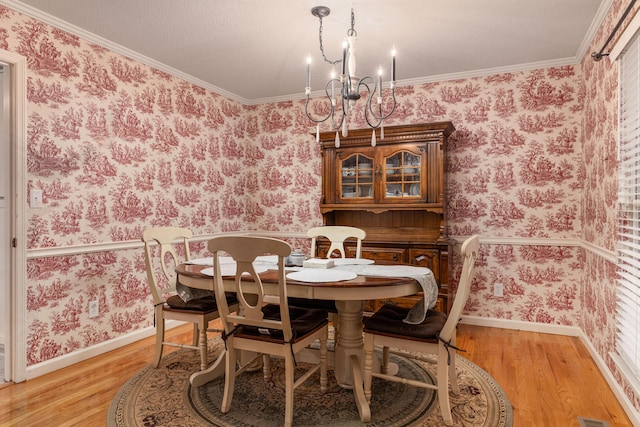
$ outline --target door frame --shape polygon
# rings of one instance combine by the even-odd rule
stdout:
[[[8,205],[11,245],[9,266],[10,270],[8,297],[9,311],[2,320],[8,323],[7,333],[8,351],[4,354],[8,361],[8,370],[5,374],[6,379],[16,382],[26,381],[27,351],[26,298],[27,245],[26,236],[27,188],[26,167],[27,163],[26,142],[26,57],[0,49],[0,62],[8,71],[9,84],[10,156],[10,183]]]

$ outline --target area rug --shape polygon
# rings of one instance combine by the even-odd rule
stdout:
[[[114,427],[151,426],[180,426],[259,427],[282,426],[284,419],[284,369],[277,359],[272,362],[273,374],[270,381],[264,381],[261,370],[242,374],[237,380],[230,412],[223,414],[219,411],[224,386],[222,377],[198,388],[190,387],[189,375],[199,369],[199,354],[191,350],[179,350],[164,356],[160,368],[146,367],[127,382],[116,395],[108,411],[107,424]],[[360,422],[352,391],[342,388],[336,384],[332,371],[329,371],[329,389],[325,394],[320,393],[318,372],[296,390],[294,397],[294,426],[439,426],[443,425],[436,392],[373,378],[371,407],[372,420],[369,424]],[[481,368],[458,355],[456,360],[458,380],[462,393],[458,396],[450,395],[454,425],[468,427],[511,427],[513,422],[512,408],[507,397],[498,384]],[[409,359],[392,355],[392,362],[397,364],[401,375],[434,383],[435,364],[427,362],[415,362]],[[209,341],[210,356],[218,355],[224,345],[218,338]]]

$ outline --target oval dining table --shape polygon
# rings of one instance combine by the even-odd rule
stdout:
[[[334,372],[337,383],[344,388],[353,388],[359,415],[363,421],[371,420],[369,406],[364,395],[362,373],[364,365],[363,328],[364,304],[366,300],[394,298],[416,294],[423,289],[415,279],[407,277],[358,276],[354,279],[341,281],[313,282],[304,282],[287,279],[287,291],[289,297],[324,300],[334,300],[337,308],[340,327],[334,350]],[[201,289],[213,290],[213,276],[201,272],[211,266],[184,263],[176,266],[177,280],[185,286]],[[190,378],[191,386],[198,387],[224,374],[224,353],[222,353],[214,363],[205,370],[193,373]],[[275,295],[277,287],[277,270],[268,270],[259,275],[268,294],[269,286],[273,286]],[[225,290],[234,291],[234,280],[225,281]]]

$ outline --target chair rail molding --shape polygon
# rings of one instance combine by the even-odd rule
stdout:
[[[614,252],[601,248],[581,239],[525,238],[517,238],[484,236],[480,238],[480,244],[491,245],[539,246],[580,247],[612,262],[616,262],[617,258]],[[143,248],[143,242],[136,240],[117,242],[107,242],[79,245],[40,248],[36,248],[27,250],[27,259],[35,259],[56,256],[78,255],[99,252],[116,251]],[[191,240],[195,242],[206,241],[214,237],[224,235],[252,235],[279,238],[289,238],[308,239],[306,232],[285,232],[250,230],[219,233],[211,233],[194,236]],[[450,240],[462,243],[467,236],[452,236]],[[366,244],[366,239],[362,242]]]
[[[61,256],[78,255],[100,252],[118,251],[144,248],[144,243],[140,240],[126,240],[128,241],[95,243],[89,244],[39,248],[31,249],[27,251],[27,259],[33,259]],[[204,234],[195,236],[190,240],[193,242],[207,241],[214,237],[225,235],[249,235],[280,238],[307,238],[306,232],[283,232],[261,231],[238,231],[231,232]]]

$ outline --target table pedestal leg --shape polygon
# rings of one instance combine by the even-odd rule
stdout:
[[[206,369],[193,373],[190,377],[190,382],[193,387],[199,387],[221,376],[224,376],[226,368],[225,363],[225,359],[227,350],[223,349],[221,353],[213,364]],[[255,352],[242,351],[240,354],[240,364],[243,365],[254,358],[256,354]],[[262,369],[263,364],[261,358],[258,358],[251,367],[247,368],[246,372],[250,372]]]
[[[370,422],[370,408],[364,396],[362,370],[362,362],[364,358],[363,333],[362,317],[364,305],[364,301],[336,301],[336,306],[338,310],[340,330],[335,347],[335,362],[334,371],[337,382],[340,386],[353,389],[360,417],[363,422]]]
[[[353,382],[351,362],[351,356],[354,355],[361,357],[364,353],[362,330],[362,316],[364,303],[361,301],[336,301],[339,317],[340,331],[335,344],[335,374],[338,384],[343,387],[351,388]]]
[[[224,348],[214,363],[206,369],[193,373],[190,378],[190,382],[193,387],[199,387],[220,376],[223,376],[225,373],[225,364],[226,350]]]

